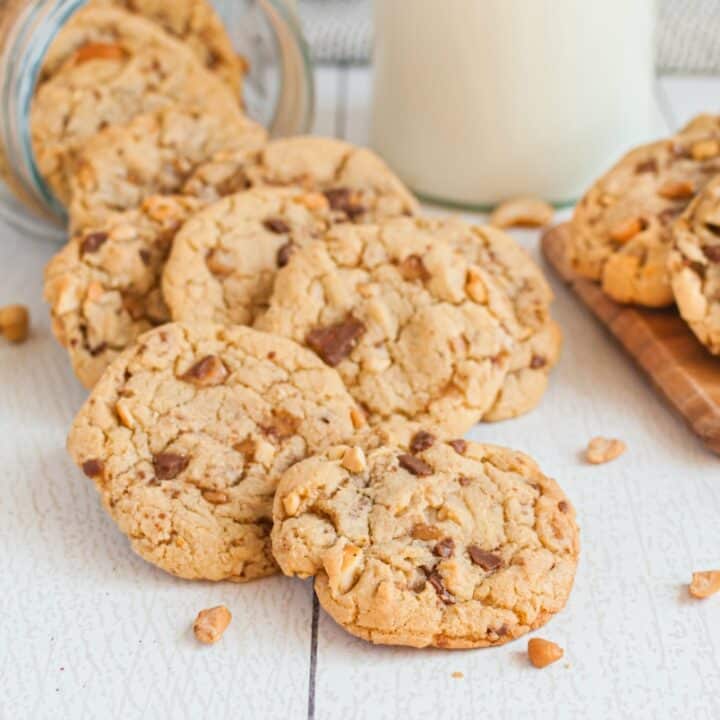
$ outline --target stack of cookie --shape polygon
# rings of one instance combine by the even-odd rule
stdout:
[[[239,93],[242,68],[205,0],[183,0],[162,14],[153,3],[96,1],[73,18],[48,55],[33,110],[34,141],[40,169],[69,212],[71,239],[47,267],[46,292],[57,338],[67,348],[74,370],[92,392],[69,433],[69,452],[96,485],[106,508],[142,558],[182,578],[248,581],[277,572],[315,578],[321,604],[348,630],[374,642],[470,648],[503,643],[541,625],[566,604],[579,555],[574,510],[560,489],[525,455],[461,439],[476,422],[508,419],[531,410],[541,399],[560,350],[560,331],[550,315],[551,292],[541,272],[512,238],[499,230],[419,217],[417,202],[381,160],[371,152],[333,139],[301,137],[268,141],[264,130],[244,116]],[[194,22],[175,22],[174,11]]]
[[[676,303],[679,311],[699,340],[713,354],[720,354],[720,116],[701,115],[694,119],[675,136],[632,150],[594,185],[578,205],[573,218],[568,253],[573,268],[581,275],[600,282],[605,293],[618,302],[654,308],[668,307]]]

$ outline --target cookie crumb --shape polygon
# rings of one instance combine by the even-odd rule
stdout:
[[[23,343],[28,338],[29,330],[29,313],[26,307],[18,304],[0,308],[0,332],[9,342],[17,344]]]
[[[554,208],[543,200],[530,196],[514,198],[501,203],[490,216],[489,225],[502,229],[514,227],[537,228],[547,226],[552,222],[554,215]]]
[[[455,679],[463,679],[464,677],[464,673],[459,671],[456,671],[452,673],[452,677]]]
[[[222,605],[200,611],[193,625],[194,634],[198,641],[204,644],[214,644],[220,640],[231,621],[232,615],[226,606]]]
[[[689,586],[689,592],[691,596],[700,599],[704,599],[720,591],[720,571],[701,571],[693,573],[692,580]]]
[[[527,653],[530,661],[534,667],[541,669],[557,661],[563,657],[565,651],[558,645],[550,641],[540,638],[533,638],[528,641]]]
[[[585,456],[587,461],[592,464],[602,464],[610,462],[621,456],[627,449],[626,444],[621,440],[613,438],[595,437],[589,442]]]

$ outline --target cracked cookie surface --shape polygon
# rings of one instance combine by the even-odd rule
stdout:
[[[243,327],[169,325],[151,330],[110,366],[77,416],[68,439],[68,450],[82,471],[94,481],[106,510],[129,539],[134,550],[149,562],[181,578],[248,581],[277,571],[270,547],[273,497],[279,475],[293,464],[353,435],[356,409],[337,374],[297,344]]]
[[[699,194],[673,228],[674,244],[669,263],[673,291],[680,313],[698,338],[713,354],[720,355],[720,178],[716,178]]]
[[[249,158],[245,155],[232,152],[220,152],[209,162],[199,167],[186,184],[183,192],[211,201],[251,187],[266,185],[275,186],[297,186],[309,191],[325,192],[336,221],[347,220],[357,223],[374,222],[380,218],[415,214],[418,208],[417,201],[385,163],[373,151],[331,138],[299,136],[271,141],[262,151]]]
[[[239,112],[232,114],[215,114],[203,108],[174,104],[152,112],[135,117],[127,125],[111,126],[91,138],[83,145],[69,179],[72,200],[69,211],[71,225],[76,231],[98,222],[110,213],[135,208],[149,195],[178,193],[193,170],[220,149],[231,149],[238,156],[257,152],[267,141],[267,132]]]
[[[260,187],[221,199],[193,217],[177,235],[163,276],[163,292],[174,320],[186,322],[214,322],[228,324],[251,324],[267,306],[277,270],[287,264],[294,251],[323,236],[333,222],[333,213],[325,195],[292,188],[266,188]]]
[[[158,24],[167,32],[176,37],[190,47],[206,68],[222,78],[229,88],[242,100],[243,79],[246,71],[246,63],[235,51],[229,36],[221,19],[208,0],[124,0],[91,0],[86,7],[114,7],[138,14]]]
[[[234,118],[241,112],[236,98],[222,80],[206,69],[190,49],[150,21],[122,10],[89,8],[76,12],[64,30],[79,41],[60,45],[50,51],[56,62],[55,70],[41,79],[36,90],[31,112],[31,136],[38,169],[60,201],[67,206],[70,197],[68,173],[72,170],[77,152],[87,139],[109,125],[124,125],[136,116],[177,102],[209,108],[215,116]]]
[[[441,239],[451,243],[471,262],[484,268],[507,294],[515,320],[516,346],[511,355],[509,373],[494,404],[484,415],[483,420],[498,421],[513,418],[531,411],[539,404],[547,388],[550,373],[559,360],[562,343],[562,331],[549,314],[554,295],[541,270],[524,249],[506,232],[487,226],[473,226],[457,220],[420,221]]]
[[[629,153],[594,185],[577,206],[572,221],[568,255],[574,269],[581,275],[601,282],[604,292],[617,301],[653,307],[664,307],[674,303],[667,266],[672,240],[671,227],[693,198],[720,169],[720,131],[699,120],[694,127],[668,139],[637,148]]]
[[[327,364],[338,369],[352,395],[365,408],[372,426],[398,418],[427,424],[452,435],[462,435],[493,406],[507,374],[519,331],[508,295],[482,266],[473,264],[460,250],[443,241],[420,220],[401,218],[378,225],[335,225],[323,238],[295,251],[287,265],[278,272],[268,311],[257,320],[257,328],[296,340],[313,349]]]
[[[291,467],[280,480],[274,503],[273,552],[284,574],[315,578],[315,590],[324,609],[349,632],[375,643],[420,647],[469,648],[503,644],[543,625],[565,606],[572,587],[579,554],[579,533],[573,508],[555,481],[546,477],[529,457],[509,449],[463,441],[441,442],[425,433],[412,453],[388,446],[366,454],[352,446],[336,447]]]
[[[54,334],[68,352],[76,375],[87,388],[93,387],[107,366],[144,331],[170,321],[170,314],[161,293],[162,270],[176,233],[188,217],[201,208],[201,203],[197,199],[172,196],[154,196],[146,199],[138,209],[108,216],[104,221],[75,234],[66,245],[49,263],[45,272],[44,295],[50,307]]]

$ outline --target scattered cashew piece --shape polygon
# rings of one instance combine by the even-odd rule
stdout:
[[[693,573],[692,580],[689,586],[689,592],[691,596],[700,599],[705,599],[720,591],[720,571],[701,571]]]
[[[540,638],[533,638],[528,641],[527,651],[529,659],[533,666],[540,669],[545,667],[557,661],[563,657],[565,651],[558,645],[550,641]]]
[[[27,339],[29,332],[29,313],[26,307],[19,305],[10,305],[0,309],[0,334],[4,335],[7,340],[13,343],[22,343]]]
[[[220,640],[231,621],[232,615],[226,606],[222,605],[200,611],[193,625],[193,631],[198,641],[204,644],[214,644]]]
[[[513,227],[525,227],[534,228],[547,226],[552,222],[555,212],[553,207],[541,199],[529,196],[524,196],[507,200],[499,205],[490,216],[489,225],[503,229]]]
[[[586,460],[592,464],[602,464],[610,462],[621,456],[627,449],[626,444],[621,440],[613,438],[595,437],[590,441],[586,450]]]

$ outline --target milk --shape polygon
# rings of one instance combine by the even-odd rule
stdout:
[[[647,140],[658,130],[654,96],[654,0],[375,0],[376,40],[371,144],[416,192],[433,199],[470,206],[491,205],[518,194],[533,194],[558,203],[578,198],[594,178],[630,146]]]

